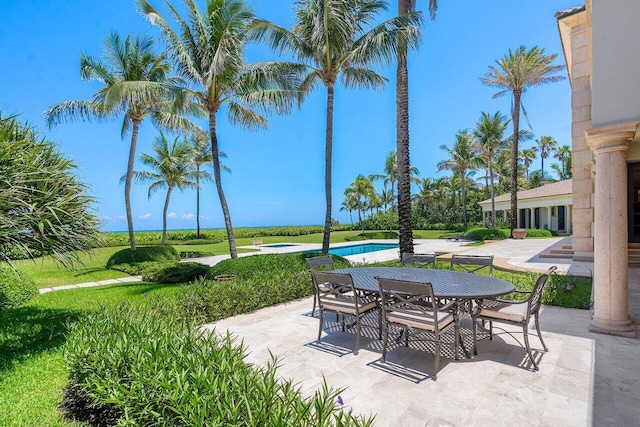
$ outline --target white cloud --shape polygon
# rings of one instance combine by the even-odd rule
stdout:
[[[102,220],[108,222],[114,221],[112,220],[114,219],[109,216],[104,216],[103,218],[102,216]]]
[[[166,216],[169,218],[173,218],[177,217],[177,214],[175,212],[171,212]]]
[[[195,215],[191,213],[187,214],[183,214],[182,216],[182,219],[192,220],[195,219]]]
[[[205,220],[209,220],[210,218],[208,216],[202,215],[201,214],[200,218]]]
[[[152,215],[150,214],[152,213],[146,213],[148,214],[141,215],[140,214],[139,219],[150,219]]]
[[[117,217],[118,219],[122,220],[126,219],[126,216],[125,215],[121,215]]]

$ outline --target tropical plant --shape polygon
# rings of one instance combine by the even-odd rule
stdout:
[[[541,169],[544,176],[544,159],[548,158],[550,154],[554,151],[557,146],[557,141],[553,137],[549,136],[542,136],[534,141],[538,144],[534,148],[535,150],[540,152],[541,162]]]
[[[153,39],[136,37],[129,35],[123,40],[116,32],[112,32],[105,41],[103,60],[84,54],[80,56],[82,80],[98,80],[104,86],[92,95],[90,101],[80,100],[67,101],[54,106],[45,111],[46,120],[49,127],[71,120],[109,120],[124,114],[121,135],[123,139],[131,130],[131,137],[124,191],[126,215],[131,250],[136,250],[130,197],[131,183],[140,123],[149,116],[155,124],[162,128],[188,127],[188,123],[169,109],[168,101],[178,93],[179,79],[168,76],[170,66],[164,53],[156,55],[153,51]]]
[[[528,181],[529,177],[529,169],[533,161],[536,157],[536,153],[537,151],[534,147],[530,149],[524,149],[520,151],[519,158],[523,160],[522,161],[525,168],[526,174],[526,178]]]
[[[355,202],[358,213],[359,222],[363,231],[364,231],[362,213],[365,209],[367,201],[374,199],[377,197],[375,188],[371,180],[361,174],[356,177],[353,183],[349,185],[345,191],[345,197],[352,198]]]
[[[456,139],[452,149],[443,144],[440,148],[448,153],[449,158],[439,162],[437,166],[438,171],[445,170],[450,170],[460,177],[462,205],[463,205],[463,222],[465,229],[467,225],[466,181],[469,176],[474,174],[478,163],[478,154],[475,143],[472,136],[467,130],[459,131],[456,135]]]
[[[163,216],[162,245],[166,244],[167,222],[167,214],[171,195],[174,189],[182,190],[186,188],[194,189],[198,187],[197,176],[193,161],[193,149],[189,142],[179,136],[170,144],[164,134],[160,133],[155,139],[152,147],[154,155],[144,153],[140,155],[140,161],[154,171],[134,171],[133,175],[137,182],[151,182],[148,191],[149,198],[160,189],[167,188],[163,210]]]
[[[0,262],[21,258],[32,258],[49,255],[67,267],[79,260],[77,251],[86,251],[100,245],[103,236],[99,229],[99,220],[93,213],[94,199],[87,194],[88,187],[76,179],[77,167],[60,153],[55,144],[40,136],[34,128],[19,122],[14,116],[4,117],[0,116]]]
[[[523,92],[528,88],[562,80],[565,77],[555,74],[564,68],[562,65],[554,65],[553,62],[557,56],[556,54],[546,55],[544,49],[536,47],[527,50],[525,46],[521,46],[514,51],[510,50],[504,57],[496,61],[496,66],[489,66],[489,71],[480,79],[484,84],[499,88],[499,92],[494,93],[493,98],[499,97],[508,93],[512,94],[512,115],[513,133],[511,150],[511,212],[510,225],[511,231],[517,227],[517,209],[518,155],[519,151],[518,144],[520,137],[519,123]]]
[[[140,11],[152,24],[158,26],[181,75],[191,84],[187,93],[192,109],[205,113],[208,119],[214,179],[224,218],[231,258],[237,258],[237,251],[228,204],[222,185],[219,142],[217,132],[218,112],[226,104],[228,120],[233,124],[255,131],[267,127],[267,120],[260,112],[274,111],[278,113],[289,113],[297,95],[295,75],[285,63],[267,63],[250,66],[245,65],[244,51],[250,29],[255,20],[254,14],[244,0],[207,0],[205,10],[201,11],[193,0],[184,0],[186,19],[169,1],[165,2],[177,24],[177,29],[173,29],[161,15],[145,0],[137,0]]]
[[[537,170],[532,172],[528,181],[528,186],[530,189],[535,188],[554,182],[554,179],[547,173],[542,170]]]
[[[213,179],[212,175],[207,171],[202,169],[206,165],[212,164],[211,153],[211,147],[210,138],[208,136],[203,136],[193,135],[190,140],[191,145],[193,149],[193,161],[196,171],[196,228],[196,239],[200,239],[200,198],[201,182],[211,182]],[[223,164],[220,164],[221,169],[230,173],[231,169],[227,166]],[[227,158],[226,152],[220,151],[218,155],[222,158]]]
[[[391,62],[401,46],[412,48],[418,44],[417,26],[420,22],[419,14],[411,14],[390,19],[367,30],[381,11],[386,10],[386,2],[379,0],[302,0],[296,3],[295,23],[291,31],[267,22],[256,23],[256,38],[267,42],[272,49],[291,52],[306,68],[300,91],[301,100],[321,83],[326,89],[325,176],[325,190],[326,208],[322,252],[328,253],[331,229],[333,125],[335,86],[339,79],[348,88],[378,89],[383,87],[387,79],[369,67],[376,65],[385,65]]]
[[[495,157],[498,150],[504,146],[503,135],[509,123],[509,121],[499,111],[491,115],[482,111],[480,119],[476,122],[476,127],[473,131],[474,140],[478,146],[479,156],[487,166],[489,178],[491,205],[491,217],[490,228],[495,230],[495,200],[494,171],[493,169]]]
[[[571,161],[571,147],[567,145],[559,146],[553,156],[561,162],[561,170],[559,171],[554,168],[562,180],[567,179],[571,177],[571,167],[570,169]]]
[[[413,253],[413,239],[411,214],[412,210],[411,205],[410,139],[409,128],[409,97],[408,92],[409,88],[407,58],[409,46],[405,44],[399,44],[396,56],[397,63],[396,76],[396,147],[398,158],[398,211],[400,254],[407,253]],[[415,12],[416,0],[398,0],[398,12],[401,17]],[[437,0],[429,0],[430,19],[435,19],[437,8]],[[417,22],[414,31],[418,34],[418,27],[421,22]]]

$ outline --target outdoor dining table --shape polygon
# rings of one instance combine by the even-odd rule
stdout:
[[[454,316],[460,316],[466,307],[470,311],[470,301],[500,296],[513,292],[516,286],[507,281],[489,276],[446,270],[442,270],[408,267],[356,267],[335,270],[336,273],[351,274],[355,289],[368,293],[379,292],[379,288],[376,277],[417,282],[427,282],[432,284],[434,296],[437,298],[452,299],[455,303]],[[470,356],[460,336],[460,344],[466,356]]]

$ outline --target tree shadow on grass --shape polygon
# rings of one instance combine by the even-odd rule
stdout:
[[[66,340],[66,334],[71,323],[76,321],[82,316],[82,311],[78,310],[52,309],[29,306],[0,310],[0,359],[0,373],[12,369],[13,366],[34,355],[54,349],[60,348]]]

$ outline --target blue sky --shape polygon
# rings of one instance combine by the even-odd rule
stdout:
[[[0,2],[0,48],[0,109],[4,115],[19,113],[21,118],[43,130],[79,167],[79,177],[90,186],[92,195],[97,199],[96,212],[103,219],[105,231],[125,230],[123,188],[118,180],[125,170],[130,138],[120,139],[121,120],[101,124],[73,122],[46,131],[42,112],[50,106],[70,99],[88,99],[101,86],[80,80],[79,53],[101,56],[103,41],[110,31],[152,36],[159,41],[159,33],[136,12],[133,0],[31,0]],[[445,175],[436,171],[436,164],[445,157],[440,145],[452,145],[457,130],[473,127],[482,111],[509,114],[510,97],[491,99],[496,90],[482,85],[479,79],[510,48],[538,46],[558,55],[557,64],[564,64],[554,12],[579,5],[579,0],[441,0],[436,21],[425,21],[422,48],[409,57],[411,159],[422,177]],[[271,116],[269,131],[253,133],[228,125],[224,116],[219,118],[218,135],[221,148],[229,157],[224,161],[233,171],[222,176],[234,226],[322,224],[324,219],[324,149],[325,91],[319,90],[298,110],[287,116]],[[344,223],[349,221],[348,213],[339,211],[344,190],[359,174],[382,173],[386,154],[395,148],[395,66],[378,70],[390,79],[384,91],[359,91],[336,88],[334,134],[333,217]],[[552,135],[560,145],[571,145],[570,86],[566,80],[528,91],[523,98],[535,136]],[[161,229],[164,194],[158,191],[149,201],[145,184],[134,185],[131,198],[136,230]],[[168,224],[170,229],[195,228],[195,190],[172,194]],[[249,0],[257,16],[290,28],[293,20],[293,0]],[[224,225],[215,188],[212,184],[202,189],[200,226],[213,229]],[[142,124],[137,153],[150,152],[153,139],[158,133],[150,124]],[[259,47],[248,49],[248,62],[275,59],[275,55]],[[395,14],[396,2],[391,0],[388,14],[380,17],[381,21]],[[167,11],[160,0],[150,2],[163,13]],[[427,5],[427,0],[418,0],[418,8]],[[138,162],[135,170],[143,170]]]

